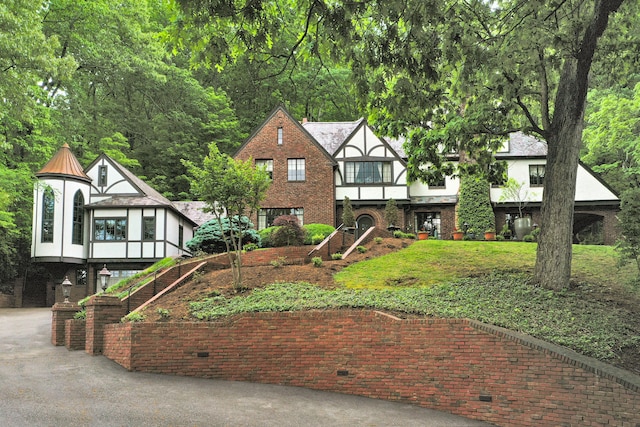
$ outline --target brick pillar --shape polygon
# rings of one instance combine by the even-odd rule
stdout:
[[[126,315],[126,308],[119,298],[115,296],[110,296],[98,295],[91,298],[86,304],[86,309],[87,313],[86,320],[86,334],[85,351],[90,354],[95,355],[102,354],[103,348],[103,331],[106,324],[118,323],[123,316]]]
[[[72,303],[56,303],[52,308],[52,322],[51,341],[53,345],[60,346],[65,345],[65,323],[67,319],[72,319],[77,312],[81,311],[79,306]]]

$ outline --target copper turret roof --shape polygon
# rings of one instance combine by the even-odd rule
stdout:
[[[72,153],[68,144],[64,143],[60,149],[35,176],[54,175],[58,175],[74,177],[85,180],[91,181],[91,178],[86,175],[82,167],[75,156]]]

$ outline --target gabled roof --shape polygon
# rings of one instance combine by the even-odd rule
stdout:
[[[96,202],[86,205],[89,207],[115,208],[120,207],[144,207],[165,206],[178,213],[197,226],[197,222],[177,208],[172,202],[157,191],[122,165],[107,155],[103,153],[87,168],[88,170],[102,159],[106,160],[110,164],[127,179],[127,180],[138,192],[137,194],[127,195],[105,195],[106,198]]]
[[[65,176],[72,177],[91,182],[91,178],[86,175],[82,167],[75,156],[72,153],[68,144],[64,143],[62,147],[58,151],[45,165],[36,175],[38,177],[50,175],[59,176]]]
[[[238,149],[233,155],[234,159],[244,148],[265,126],[268,123],[275,117],[278,112],[282,112],[287,118],[301,130],[322,153],[334,166],[336,164],[335,160],[330,152],[328,152],[324,146],[300,124],[300,122],[293,118],[287,110],[287,109],[280,105],[273,110],[266,120],[258,127],[252,133]]]
[[[319,144],[323,146],[326,151],[333,156],[346,139],[364,122],[364,117],[354,122],[307,122],[302,125],[307,132],[316,139]]]

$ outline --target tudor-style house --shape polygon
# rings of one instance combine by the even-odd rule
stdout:
[[[433,236],[442,239],[450,239],[455,226],[459,184],[458,179],[449,177],[440,182],[429,185],[419,182],[407,183],[406,156],[399,141],[378,137],[364,119],[353,122],[298,122],[282,107],[277,107],[236,153],[236,157],[243,159],[253,158],[257,165],[265,165],[272,174],[273,183],[255,221],[259,229],[269,226],[276,216],[284,214],[296,214],[301,223],[324,223],[337,226],[341,223],[342,204],[345,196],[350,198],[357,221],[359,233],[372,226],[386,227],[383,217],[385,205],[389,199],[394,199],[403,213],[399,226],[408,231],[417,231],[428,223]],[[522,183],[530,196],[523,215],[532,217],[533,222],[541,226],[539,212],[544,186],[544,175],[547,148],[544,142],[520,133],[513,133],[495,157],[508,163],[507,175]],[[615,216],[619,208],[619,199],[613,190],[585,165],[581,163],[578,171],[575,204],[574,237],[587,226],[599,224],[605,244],[613,244],[615,240]],[[498,231],[505,223],[510,224],[519,214],[516,200],[502,200],[502,187],[495,185],[490,191]]]
[[[111,274],[109,282],[113,283],[138,272],[164,257],[190,255],[183,243],[192,238],[194,229],[203,218],[197,213],[202,206],[187,202],[171,202],[110,157],[103,154],[84,170],[68,146],[64,145],[36,175],[38,179],[34,191],[33,223],[31,256],[34,262],[44,264],[49,274],[48,283],[37,284],[46,290],[46,299],[48,306],[61,299],[59,283],[66,277],[73,283],[71,299],[78,300],[99,290],[98,272],[106,263]]]

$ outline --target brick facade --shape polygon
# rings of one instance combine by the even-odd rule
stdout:
[[[273,180],[265,199],[261,204],[261,208],[304,208],[304,224],[317,223],[335,225],[334,161],[326,151],[318,145],[302,126],[283,109],[279,107],[238,151],[235,158],[245,160],[252,158],[256,160],[273,160]],[[288,181],[288,159],[305,159],[305,181]],[[278,128],[282,128],[282,145],[278,144]],[[252,219],[257,226],[257,214]]]
[[[149,372],[290,385],[411,403],[501,425],[535,426],[546,425],[577,425],[584,426],[621,425],[637,426],[640,422],[640,378],[626,371],[614,368],[559,347],[474,321],[450,319],[417,319],[403,320],[381,313],[366,311],[319,311],[283,313],[255,313],[204,323],[136,323],[106,325],[104,355],[130,370]]]
[[[72,319],[77,312],[81,310],[78,305],[70,303],[56,303],[52,308],[52,320],[51,343],[56,346],[60,346],[65,345],[65,322],[70,319]]]

